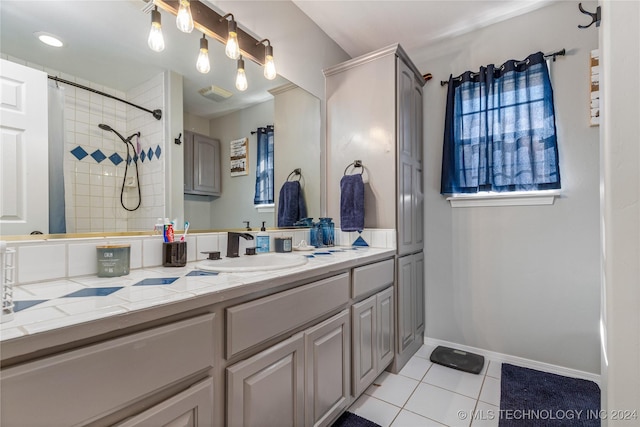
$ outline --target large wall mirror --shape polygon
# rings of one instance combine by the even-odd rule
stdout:
[[[225,56],[222,43],[209,38],[210,73],[202,74],[195,69],[202,34],[195,29],[190,35],[178,31],[173,14],[162,13],[162,30],[166,46],[163,52],[154,52],[146,45],[152,20],[144,0],[102,1],[21,1],[3,0],[0,4],[0,51],[3,59],[117,96],[150,109],[163,109],[163,118],[158,121],[150,114],[106,97],[48,79],[48,94],[39,99],[48,106],[48,150],[59,153],[57,161],[40,180],[40,184],[51,183],[49,196],[53,220],[52,227],[27,225],[12,227],[10,220],[0,223],[2,235],[28,234],[32,231],[67,233],[152,231],[157,218],[171,215],[172,211],[184,212],[184,219],[191,222],[191,230],[240,228],[246,220],[255,228],[264,221],[268,227],[276,226],[278,192],[293,170],[299,168],[309,216],[320,216],[320,100],[280,76],[273,80],[266,80],[259,65],[247,59],[245,63],[249,88],[244,92],[235,88],[237,62]],[[168,209],[169,192],[183,187],[182,176],[171,171],[182,168],[183,156],[174,156],[176,135],[168,131],[176,120],[183,124],[182,129],[221,140],[221,193],[218,197],[184,195],[182,209]],[[256,128],[274,124],[274,177],[275,209],[254,208]],[[231,177],[229,143],[239,138],[249,138],[248,175]],[[133,158],[137,160],[140,185],[129,186],[136,162],[126,162],[128,149],[118,135],[99,124],[106,124],[126,138],[131,137]],[[65,45],[57,49],[43,44],[35,37],[38,32],[51,33],[61,38]],[[215,95],[207,97],[200,94],[200,89],[215,87],[232,94],[225,100]],[[181,84],[180,91],[171,86]],[[33,145],[25,150],[38,150]],[[242,28],[242,16],[237,19]],[[276,62],[278,49],[274,45]]]

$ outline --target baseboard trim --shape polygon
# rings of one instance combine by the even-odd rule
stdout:
[[[524,367],[561,375],[571,377],[583,379],[595,382],[601,388],[601,375],[565,367],[537,361],[516,356],[509,355],[469,346],[428,337],[425,336],[424,341],[425,345],[430,346],[438,346],[440,345],[474,353],[479,354],[489,359]]]

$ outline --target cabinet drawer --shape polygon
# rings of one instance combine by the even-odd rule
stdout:
[[[195,318],[156,328],[3,370],[0,374],[0,385],[2,390],[1,425],[53,426],[74,425],[97,419],[169,384],[210,367],[213,360],[213,313]]]
[[[255,345],[300,326],[347,303],[349,299],[349,273],[345,273],[270,296],[232,307],[226,310],[227,337],[226,354],[228,358]]]
[[[371,293],[384,288],[394,283],[394,260],[392,259],[387,260],[353,269],[353,282],[352,297],[354,298]]]

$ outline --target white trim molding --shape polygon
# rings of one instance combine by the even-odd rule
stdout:
[[[519,366],[565,376],[570,377],[583,379],[595,382],[601,388],[601,375],[597,374],[556,365],[546,363],[520,357],[495,352],[479,348],[464,345],[428,337],[424,336],[424,345],[435,347],[442,346],[459,349],[465,351],[481,355],[488,359],[504,363],[507,363]]]
[[[254,205],[255,209],[260,213],[271,213],[275,212],[275,204],[271,203],[273,204],[264,204]]]
[[[503,193],[486,192],[480,193],[464,194],[450,195],[446,200],[450,202],[452,208],[471,207],[517,206],[550,205],[554,203],[555,198],[560,196],[560,192],[555,189],[550,191],[513,192]]]

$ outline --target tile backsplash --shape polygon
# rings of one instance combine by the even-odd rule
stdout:
[[[7,241],[7,247],[16,247],[17,284],[21,285],[65,278],[97,274],[96,246],[115,243],[126,243],[131,245],[130,266],[132,270],[144,267],[160,266],[162,262],[162,245],[163,241],[161,236],[118,236],[112,237],[19,241]],[[202,252],[219,250],[223,258],[226,254],[227,240],[227,232],[191,234],[187,238],[187,258],[189,262],[203,260],[208,256]],[[384,229],[369,229],[359,233],[346,233],[336,230],[336,246],[351,246],[359,236],[371,247],[395,249],[395,231]],[[309,242],[309,230],[269,231],[272,251],[276,248],[273,239],[277,237],[292,237],[294,245],[298,245],[302,239]],[[255,241],[240,240],[240,254],[244,253],[246,247],[255,246]]]

